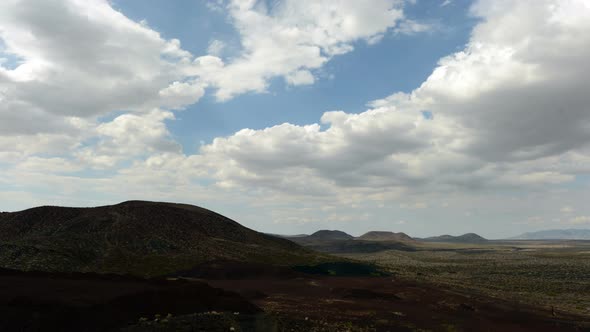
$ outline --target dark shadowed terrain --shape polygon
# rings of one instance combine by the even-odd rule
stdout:
[[[166,316],[169,312],[175,315],[189,314],[214,310],[220,311],[239,312],[245,315],[255,316],[262,313],[261,309],[237,294],[212,287],[205,282],[191,281],[146,280],[141,278],[127,276],[69,273],[21,272],[9,270],[0,270],[0,331],[92,331],[115,330],[136,322],[142,317]]]

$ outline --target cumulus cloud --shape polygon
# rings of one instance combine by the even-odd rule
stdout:
[[[175,65],[181,60],[190,58],[190,53],[181,50],[179,40],[165,40],[155,31],[148,27],[130,20],[120,13],[112,9],[107,1],[55,1],[20,0],[3,2],[0,6],[0,36],[6,46],[4,52],[22,57],[22,63],[13,69],[2,68],[1,72],[4,102],[20,103],[47,113],[84,117],[111,112],[116,109],[140,109],[146,105],[158,105],[159,91],[166,88],[176,78],[181,77]]]
[[[402,7],[403,2],[396,0],[378,0],[367,2],[352,0],[332,0],[324,1],[302,0],[286,0],[269,7],[263,1],[245,0],[231,0],[226,5],[231,20],[240,34],[243,50],[241,55],[228,63],[219,58],[211,59],[220,44],[211,44],[210,56],[196,59],[193,71],[213,87],[217,88],[216,95],[219,100],[226,100],[246,92],[263,92],[267,90],[269,80],[274,77],[284,77],[287,83],[293,85],[310,84],[314,82],[313,70],[321,67],[334,56],[352,51],[354,42],[363,40],[373,44],[389,31],[403,23],[398,33],[412,33],[423,31],[425,27],[415,22],[405,20]],[[219,8],[221,2],[211,2],[214,8]]]
[[[297,185],[304,177],[311,192],[332,192],[353,187],[375,191],[395,188],[445,190],[459,187],[471,189],[553,185],[572,181],[578,173],[568,159],[587,160],[590,137],[590,98],[584,83],[590,73],[590,6],[582,0],[530,2],[481,0],[474,5],[472,12],[481,19],[465,49],[440,60],[439,65],[420,87],[408,94],[398,93],[370,103],[371,109],[359,114],[336,112],[325,113],[321,120],[325,130],[318,123],[305,126],[284,124],[260,130],[245,129],[229,137],[215,139],[212,144],[202,147],[202,154],[211,161],[217,160],[215,177],[223,184],[270,187],[274,189],[302,187]],[[423,110],[428,110],[432,117],[425,117]]]
[[[97,167],[111,167],[121,160],[135,159],[139,157],[147,157],[152,154],[158,152],[180,152],[182,147],[172,139],[164,121],[174,119],[173,113],[158,110],[154,110],[149,113],[143,114],[124,114],[117,117],[110,122],[100,124],[96,129],[97,136],[100,137],[99,141],[90,147],[79,149],[76,153],[81,162]]]
[[[115,156],[107,157],[107,153],[120,156],[143,146],[145,152],[178,149],[177,144],[165,140],[155,139],[152,134],[159,135],[166,130],[163,121],[171,117],[170,113],[160,112],[153,109],[180,109],[199,100],[204,93],[204,85],[184,73],[183,63],[190,63],[192,55],[182,49],[178,40],[167,40],[143,23],[134,22],[112,8],[107,0],[86,1],[70,0],[11,0],[0,3],[0,58],[4,55],[19,60],[11,64],[6,61],[0,64],[0,159],[20,160],[32,154],[69,154],[102,156],[103,163],[109,163]],[[101,124],[100,117],[122,111],[137,113],[122,116],[109,124]],[[91,138],[100,142],[98,147],[83,147]],[[116,133],[114,126],[121,126],[129,132]],[[164,117],[153,117],[157,114],[169,114]],[[133,129],[145,131],[140,134]],[[139,139],[146,139],[141,145]]]

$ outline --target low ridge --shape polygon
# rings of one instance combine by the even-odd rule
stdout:
[[[402,232],[397,232],[399,233],[387,231],[370,231],[356,238],[357,240],[372,241],[387,241],[410,242],[415,242],[415,240],[406,234]]]
[[[212,211],[192,205],[139,201],[129,201],[117,205],[88,208],[75,208],[44,206],[17,212],[0,214],[0,267],[24,270],[79,272],[123,273],[149,276],[160,275],[188,269],[200,263],[217,259],[266,263],[284,265],[313,261],[315,254],[290,241],[257,232],[242,226],[236,222]]]
[[[288,237],[288,239],[310,249],[320,252],[332,254],[353,253],[369,253],[390,250],[396,250],[411,251],[415,250],[409,241],[389,240],[367,240],[354,237],[344,232],[336,230],[320,230],[308,236],[300,237]]]
[[[307,239],[320,240],[349,240],[354,238],[353,236],[341,231],[335,230],[320,230],[308,236],[307,235]]]
[[[431,242],[437,242],[460,243],[484,243],[488,241],[488,240],[475,233],[467,233],[459,236],[445,235],[429,237],[421,240]]]

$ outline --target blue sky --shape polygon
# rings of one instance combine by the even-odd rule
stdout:
[[[495,239],[541,228],[589,228],[590,120],[590,97],[585,86],[590,70],[590,5],[584,0],[540,0],[536,2],[484,0],[319,0],[212,0],[167,2],[152,0],[17,0],[0,4],[0,210],[17,210],[44,204],[78,206],[104,205],[131,199],[184,202],[211,208],[257,230],[283,234],[309,233],[321,228],[340,229],[358,235],[370,230],[403,231],[416,236],[476,232]]]

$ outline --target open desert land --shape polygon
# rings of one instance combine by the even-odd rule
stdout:
[[[476,244],[454,243],[428,243],[422,242],[415,244],[415,251],[390,250],[370,253],[357,253],[339,254],[340,256],[378,264],[396,276],[453,289],[455,291],[476,296],[480,294],[496,298],[534,305],[555,311],[555,314],[568,313],[590,316],[590,241],[558,240],[502,240]]]

